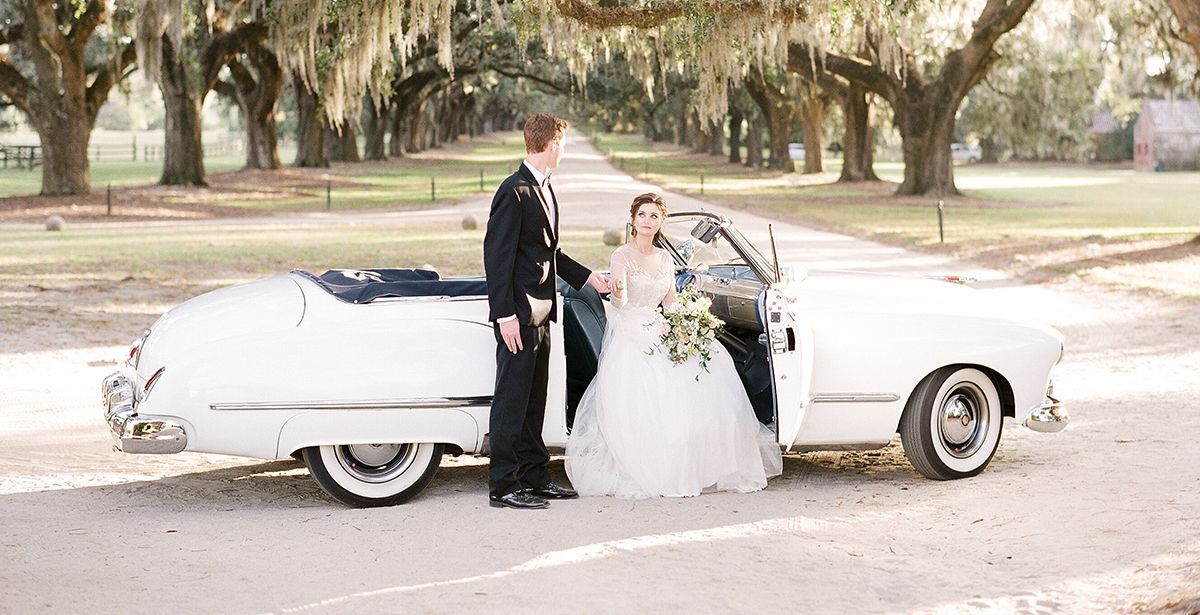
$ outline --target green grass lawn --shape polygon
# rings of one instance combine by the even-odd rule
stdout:
[[[973,165],[955,167],[956,183],[967,198],[946,199],[945,224],[947,247],[968,253],[1010,242],[1033,240],[1184,238],[1200,234],[1200,173],[1136,173],[1131,170],[1054,165]],[[649,143],[639,135],[602,135],[598,146],[626,170],[669,189],[699,194],[703,180],[704,197],[711,201],[809,225],[924,247],[938,243],[936,200],[893,196],[894,184],[835,184],[841,161],[828,159],[825,173],[813,176],[750,170],[717,157],[687,154],[673,147]],[[904,170],[900,162],[878,162],[875,169],[883,179],[898,183]]]
[[[212,186],[230,192],[217,201],[203,193],[177,192],[162,196],[162,202],[178,205],[191,202],[206,203],[268,211],[307,211],[324,209],[326,205],[325,180],[330,181],[330,204],[336,209],[402,208],[461,199],[491,190],[514,170],[524,154],[522,137],[517,133],[504,133],[477,138],[465,143],[455,143],[415,155],[381,162],[335,163],[330,169],[310,169],[302,171],[306,183],[303,187],[285,186],[295,179],[295,175],[282,174],[276,179],[282,186],[272,186],[273,178],[258,174],[245,181],[235,175],[222,177],[217,174],[242,169],[245,160],[240,154],[206,157],[205,164]],[[91,163],[92,194],[102,194],[109,183],[116,189],[155,184],[161,172],[161,162],[102,159]],[[0,196],[37,195],[41,186],[41,170],[0,169]],[[280,156],[285,163],[294,157],[294,151],[283,149]]]
[[[209,281],[283,273],[297,267],[318,273],[331,268],[380,267],[399,268],[432,265],[444,275],[482,275],[483,228],[463,231],[458,224],[440,224],[371,226],[340,224],[313,226],[235,225],[187,225],[151,228],[81,228],[57,232],[8,230],[0,232],[0,283],[18,284],[34,278],[45,284],[68,284],[131,276],[147,281],[198,284]],[[583,262],[597,267],[605,263],[612,248],[602,244],[600,230],[565,230],[563,248]]]

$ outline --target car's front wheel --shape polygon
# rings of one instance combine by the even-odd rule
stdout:
[[[438,469],[443,453],[443,445],[432,443],[404,443],[400,444],[360,444],[311,447],[304,449],[304,460],[314,480],[329,495],[340,502],[355,507],[390,506],[406,502],[426,487]]]
[[[975,368],[949,366],[933,372],[918,385],[901,418],[900,431],[905,454],[916,470],[926,477],[937,480],[950,480],[977,475],[987,466],[997,449],[1003,425],[1002,407],[996,385],[986,374]]]

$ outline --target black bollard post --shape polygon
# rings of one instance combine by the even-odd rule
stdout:
[[[107,184],[106,197],[106,215],[111,216],[112,214],[112,196],[111,183]]]
[[[481,168],[479,172],[480,180],[480,190],[481,192],[485,190],[484,183],[484,170]]]
[[[700,194],[704,196],[705,190],[705,188],[704,175],[700,174]]]
[[[938,199],[937,204],[937,243],[943,244],[946,243],[946,229],[943,225],[943,218],[946,213],[946,202],[942,201],[942,199]]]
[[[332,184],[331,180],[327,180],[326,201],[326,207],[327,211],[331,210],[331,184]]]
[[[431,189],[431,201],[436,201],[436,186],[435,177],[431,175],[430,179]]]

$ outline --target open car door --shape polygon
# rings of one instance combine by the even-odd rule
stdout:
[[[762,339],[768,349],[772,376],[778,441],[787,451],[791,451],[802,428],[806,413],[812,401],[813,335],[810,325],[799,316],[780,285],[768,285],[760,296],[759,309],[765,330]]]

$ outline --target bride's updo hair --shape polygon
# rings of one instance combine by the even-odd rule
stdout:
[[[663,223],[665,223],[668,213],[667,207],[661,195],[651,192],[639,195],[633,199],[630,213],[631,221],[635,220],[637,213],[644,204],[654,204],[659,211]],[[656,234],[652,241],[657,244],[665,243],[660,226],[660,230]],[[633,227],[631,231],[632,236],[636,237],[637,233],[636,225],[632,225]]]

